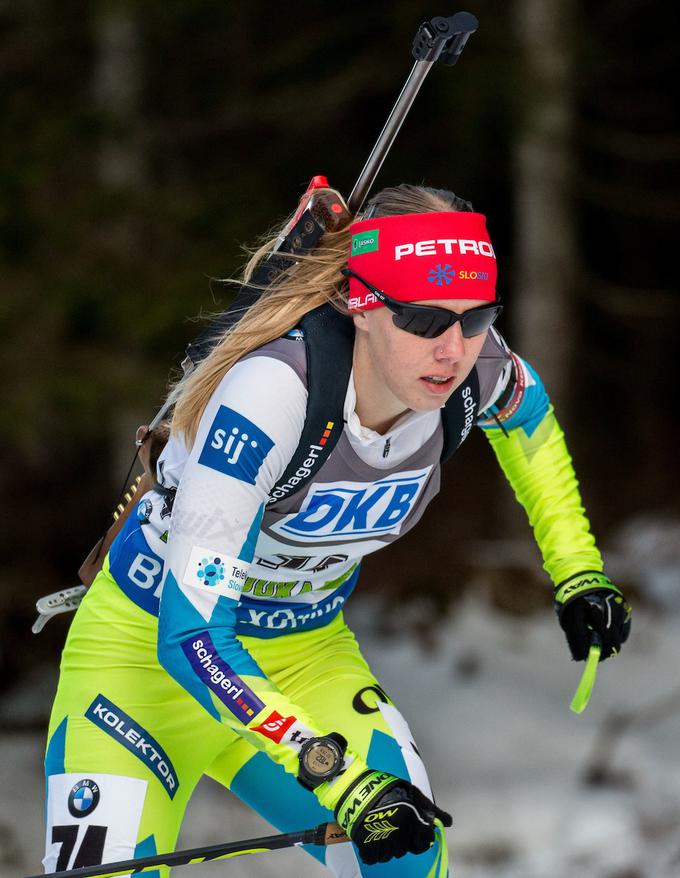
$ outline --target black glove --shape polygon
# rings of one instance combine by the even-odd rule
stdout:
[[[434,841],[434,820],[438,819],[447,827],[452,825],[452,817],[440,809],[413,785],[388,773],[369,770],[363,773],[344,793],[337,806],[335,812],[338,823],[357,846],[359,854],[363,862],[370,865],[403,856],[407,853],[424,853]]]
[[[602,647],[600,661],[617,654],[630,634],[632,610],[619,589],[602,573],[590,571],[572,576],[555,588],[554,604],[560,624],[565,632],[572,656],[577,661],[586,660],[595,633]]]

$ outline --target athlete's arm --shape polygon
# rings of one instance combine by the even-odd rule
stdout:
[[[230,369],[206,407],[176,493],[169,536],[159,621],[158,656],[162,665],[216,720],[230,727],[296,775],[299,749],[304,739],[333,731],[316,727],[313,720],[279,691],[237,639],[235,610],[252,560],[268,493],[284,470],[297,445],[306,414],[306,389],[291,367],[273,358],[253,357]],[[367,768],[364,762],[350,754],[344,778],[349,780]],[[335,798],[326,783],[316,791],[322,803],[332,807]]]
[[[600,642],[600,661],[617,653],[630,634],[631,610],[619,588],[602,572],[603,564],[582,505],[578,484],[562,432],[540,378],[529,364],[508,350],[501,338],[496,334],[491,340],[490,348],[497,343],[504,351],[496,349],[487,364],[487,371],[495,363],[498,379],[479,425],[484,430],[517,498],[526,510],[544,560],[544,566],[554,582],[554,606],[574,659],[586,659],[592,642]]]
[[[576,574],[585,571],[602,571],[602,558],[596,546],[581,499],[577,481],[562,429],[556,419],[548,396],[539,376],[528,363],[509,350],[498,334],[494,332],[498,361],[493,364],[499,379],[491,392],[491,400],[481,402],[485,409],[478,424],[483,429],[518,500],[525,509],[543,557],[545,568],[556,585]]]

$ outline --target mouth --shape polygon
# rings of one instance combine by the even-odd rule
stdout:
[[[421,377],[420,381],[424,383],[428,390],[436,394],[441,394],[449,392],[451,390],[455,380],[455,376],[437,376],[431,375]]]

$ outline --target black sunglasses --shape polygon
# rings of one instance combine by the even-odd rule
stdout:
[[[496,303],[476,307],[461,314],[439,307],[401,302],[390,297],[352,270],[345,268],[340,271],[347,278],[354,277],[376,296],[379,301],[393,313],[393,322],[396,327],[416,336],[430,339],[440,336],[455,323],[460,322],[462,333],[465,338],[471,338],[488,330],[503,310],[502,304]]]

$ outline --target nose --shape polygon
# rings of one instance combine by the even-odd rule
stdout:
[[[449,327],[443,334],[436,339],[438,343],[435,349],[435,359],[442,359],[459,360],[464,356],[465,350],[465,340],[462,333],[460,322],[456,322],[453,326]]]

